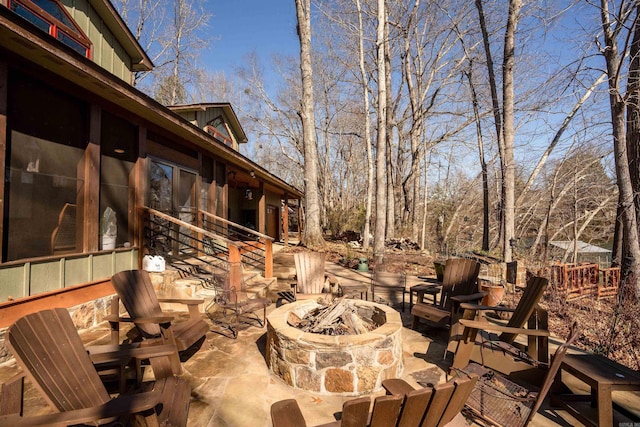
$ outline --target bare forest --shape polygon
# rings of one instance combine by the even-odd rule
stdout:
[[[559,252],[550,242],[578,240],[612,250],[600,263],[622,267],[620,295],[596,307],[584,300],[574,305],[548,300],[559,319],[600,310],[602,324],[585,324],[582,345],[608,354],[640,346],[631,326],[624,314],[636,309],[639,293],[640,253],[638,226],[640,171],[640,115],[638,111],[640,64],[640,4],[629,0],[550,1],[528,0],[295,0],[298,28],[291,27],[291,37],[301,43],[300,57],[263,57],[257,52],[247,57],[232,76],[199,67],[198,57],[216,54],[216,41],[204,37],[214,6],[207,8],[198,0],[178,0],[170,2],[119,0],[116,6],[153,57],[157,70],[136,80],[140,88],[164,103],[231,101],[250,139],[244,154],[314,197],[306,212],[325,239],[359,238],[361,250],[382,261],[385,241],[403,238],[416,244],[423,256],[434,258],[471,251],[508,261],[519,260],[533,273],[543,272],[551,262],[579,262],[571,248]],[[303,239],[312,247],[323,246],[315,226]],[[638,369],[640,354],[629,356],[624,362]]]

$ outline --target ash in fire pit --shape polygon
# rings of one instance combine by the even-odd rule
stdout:
[[[322,305],[309,311],[301,318],[293,312],[289,313],[288,323],[293,326],[305,332],[328,335],[357,335],[366,333],[374,330],[384,323],[386,319],[379,311],[369,306],[359,306],[344,298],[340,298],[327,305]]]

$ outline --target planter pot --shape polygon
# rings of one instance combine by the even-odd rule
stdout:
[[[481,283],[481,290],[489,293],[484,296],[482,300],[481,305],[488,306],[496,306],[500,304],[504,296],[504,287],[501,285],[497,285],[486,283]]]

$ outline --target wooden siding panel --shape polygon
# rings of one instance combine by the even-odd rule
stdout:
[[[63,288],[63,270],[64,262],[62,259],[54,262],[32,263],[31,265],[30,278],[30,287],[29,291],[31,295],[37,294],[52,290]]]
[[[137,269],[139,268],[138,264],[138,260],[137,256],[132,256],[132,252],[116,252],[114,256],[115,258],[115,265],[113,273],[125,270]]]
[[[28,295],[28,288],[27,284],[29,279],[28,272],[23,265],[19,266],[13,266],[1,269],[0,272],[0,282],[3,286],[0,286],[0,301],[6,301],[12,299],[16,299],[24,297]]]
[[[64,287],[66,287],[87,282],[91,280],[91,271],[88,267],[89,263],[88,258],[84,257],[80,258],[65,259],[64,266]]]
[[[95,278],[99,278],[110,277],[114,273],[115,265],[114,257],[113,253],[109,252],[107,253],[102,253],[93,255],[92,260],[92,264],[93,274]]]

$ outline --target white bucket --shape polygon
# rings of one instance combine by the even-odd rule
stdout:
[[[102,249],[103,250],[110,250],[115,249],[116,241],[116,236],[108,235],[103,235],[101,239]]]

